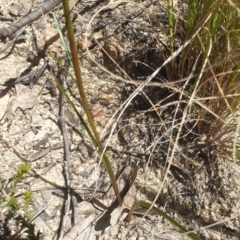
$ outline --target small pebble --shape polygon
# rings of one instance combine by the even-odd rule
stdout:
[[[32,147],[32,145],[28,143],[24,145],[24,149],[26,150],[30,150]]]
[[[141,236],[140,237],[139,236],[137,240],[146,240],[146,238]]]

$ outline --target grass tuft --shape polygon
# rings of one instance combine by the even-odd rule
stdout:
[[[191,38],[191,43],[184,49],[178,61],[176,72],[179,78],[185,78],[190,75],[195,64],[195,60],[198,59],[196,70],[193,73],[197,76],[189,82],[183,91],[188,96],[195,94],[195,99],[200,99],[205,108],[194,103],[189,114],[195,115],[197,119],[202,119],[197,122],[196,134],[205,134],[207,137],[206,144],[216,142],[221,145],[227,144],[230,132],[235,133],[238,120],[237,115],[239,108],[240,97],[239,92],[240,88],[239,75],[239,63],[240,29],[239,25],[240,21],[236,7],[223,0],[213,1],[200,0],[202,1],[189,0],[188,4],[188,8],[185,25],[185,43]],[[192,39],[192,37],[200,28],[207,18],[209,18],[197,35]],[[226,146],[220,146],[226,150]]]

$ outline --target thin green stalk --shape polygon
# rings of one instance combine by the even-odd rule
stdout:
[[[82,106],[87,116],[88,122],[93,132],[94,137],[96,141],[99,151],[101,154],[103,152],[103,148],[98,134],[91,114],[88,105],[83,85],[83,81],[80,67],[79,63],[77,47],[76,46],[73,28],[71,19],[70,15],[70,11],[69,7],[68,0],[63,0],[62,3],[63,3],[64,13],[66,21],[66,26],[67,28],[69,41],[71,52],[72,57],[73,65],[78,87],[82,102]],[[120,205],[121,202],[121,198],[118,187],[116,181],[115,176],[113,171],[109,160],[105,153],[104,152],[102,160],[105,167],[108,172],[117,200]]]
[[[59,20],[54,10],[52,13],[54,20],[56,24],[56,26],[58,30],[59,35],[63,45],[64,49],[65,52],[68,58],[69,62],[70,63],[72,68],[73,68],[72,61],[71,53],[70,52],[66,41],[65,41],[63,33],[60,26]]]
[[[159,215],[163,217],[169,221],[170,223],[178,228],[183,232],[190,238],[194,240],[201,240],[195,234],[191,233],[187,233],[188,231],[187,229],[178,222],[171,217],[167,214],[158,208],[154,206],[150,209],[155,212]],[[144,201],[137,201],[139,202],[135,202],[128,215],[128,221],[130,221],[134,210],[135,208],[140,206],[149,209],[151,206],[151,204]]]
[[[50,53],[46,54],[53,59],[60,67],[60,68],[64,70],[68,76],[70,76],[72,80],[76,83],[76,80],[69,70],[69,69],[66,68],[59,59],[54,56],[54,55]]]

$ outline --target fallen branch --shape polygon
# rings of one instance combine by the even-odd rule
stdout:
[[[7,38],[11,38],[12,35],[23,27],[33,22],[41,17],[41,16],[50,11],[59,4],[61,3],[61,0],[48,0],[41,4],[36,10],[31,12],[27,15],[23,17],[8,27],[7,27],[0,29],[0,37],[3,41],[4,40]]]
[[[25,29],[22,29],[18,31],[13,38],[13,39],[8,42],[4,47],[0,49],[0,54],[1,54],[7,50],[8,48],[13,47],[16,41],[18,41],[18,40],[23,33],[24,33]]]

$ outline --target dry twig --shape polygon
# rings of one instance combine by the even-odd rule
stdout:
[[[50,11],[55,7],[62,1],[60,0],[48,0],[41,4],[36,10],[31,12],[27,15],[23,17],[8,27],[7,27],[0,29],[0,37],[3,41],[4,40],[7,38],[11,38],[12,35],[23,27],[33,22],[39,18],[43,15]]]
[[[73,225],[76,225],[78,221],[78,216],[77,201],[73,191],[72,190],[72,186],[71,167],[69,149],[69,145],[67,136],[66,123],[64,117],[64,111],[65,101],[64,97],[62,93],[60,93],[60,101],[59,120],[63,136],[64,146],[64,159],[66,164],[65,171],[67,187],[67,201],[65,207],[64,219],[63,220],[59,239],[62,239],[63,235],[64,226],[66,222],[68,215],[70,207],[70,200],[72,201],[73,209]],[[61,81],[61,83],[64,90],[66,89],[66,73],[63,69],[61,76],[62,83]],[[67,69],[67,65],[69,65],[68,62],[65,62],[65,66]]]

